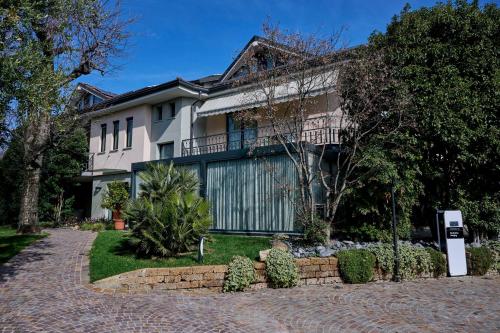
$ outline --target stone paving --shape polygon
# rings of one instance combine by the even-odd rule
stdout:
[[[312,286],[280,290],[266,289],[248,293],[205,295],[193,295],[170,292],[147,294],[109,294],[97,293],[86,287],[88,275],[84,268],[88,262],[87,253],[96,234],[89,232],[60,229],[50,231],[50,236],[24,250],[7,264],[0,267],[0,332],[500,332],[500,278],[451,278],[410,282],[398,284],[385,282],[362,285]]]

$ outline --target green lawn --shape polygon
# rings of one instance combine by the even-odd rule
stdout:
[[[155,260],[138,258],[134,255],[133,250],[127,247],[128,233],[117,231],[101,231],[94,242],[90,255],[90,278],[92,282],[98,280],[121,273],[142,268],[167,267],[173,267],[197,265],[197,252],[168,259],[159,259]],[[253,259],[257,258],[260,250],[270,248],[269,237],[241,236],[214,234],[210,236],[213,241],[205,243],[205,251],[204,264],[208,265],[217,264],[227,264],[234,255],[240,255],[249,257]]]
[[[37,240],[47,236],[47,234],[33,235],[16,235],[16,229],[6,226],[0,226],[0,264],[7,262],[11,258],[21,251],[22,249],[31,244]]]

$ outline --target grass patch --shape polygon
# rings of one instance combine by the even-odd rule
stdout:
[[[133,251],[128,245],[129,234],[125,232],[115,231],[102,231],[98,235],[92,247],[90,255],[90,276],[91,282],[125,272],[143,268],[172,267],[176,267],[197,265],[197,251],[167,259],[146,259],[138,258]],[[233,256],[237,255],[244,256],[254,259],[258,257],[259,251],[270,247],[270,237],[242,236],[211,234],[211,241],[205,243],[205,248],[204,265],[228,264]]]
[[[47,234],[24,235],[20,235],[16,234],[16,229],[9,226],[0,226],[0,264],[4,263],[14,256],[27,246],[42,238],[47,236]]]

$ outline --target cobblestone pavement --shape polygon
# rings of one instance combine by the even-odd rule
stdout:
[[[276,290],[268,289],[248,293],[205,295],[189,295],[171,292],[138,295],[97,293],[85,287],[87,274],[83,268],[87,262],[86,255],[95,237],[93,233],[60,229],[50,231],[51,235],[23,251],[6,265],[0,267],[0,332],[7,332],[366,332],[500,332],[500,279],[469,278],[430,280],[396,284],[388,282],[363,285],[315,286]]]

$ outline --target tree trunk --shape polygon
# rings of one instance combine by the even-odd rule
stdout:
[[[38,205],[40,178],[43,159],[43,154],[45,146],[48,142],[50,121],[50,113],[44,112],[36,119],[31,119],[25,129],[23,138],[24,144],[24,159],[25,173],[23,179],[21,194],[21,200],[18,225],[18,233],[37,233],[41,231],[38,225]]]
[[[38,226],[38,204],[39,184],[41,169],[32,167],[26,170],[22,187],[18,232],[23,234],[30,233],[38,233],[40,230]]]

